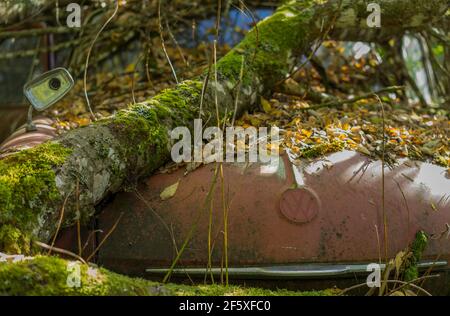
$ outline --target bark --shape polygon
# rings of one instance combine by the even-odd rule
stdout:
[[[384,41],[390,38],[394,35],[401,35],[407,30],[413,31],[422,30],[425,25],[431,26],[436,23],[442,24],[446,19],[445,15],[450,6],[450,1],[422,1],[418,0],[404,1],[343,1],[341,16],[334,29],[330,34],[331,38],[338,40],[354,41],[377,42]],[[369,3],[376,3],[380,4],[381,12],[381,28],[371,28],[367,26],[366,19],[370,13],[365,9]]]
[[[215,99],[219,100],[218,107],[221,115],[234,113],[235,97],[239,91],[237,115],[256,106],[259,94],[269,94],[276,84],[284,79],[296,63],[296,57],[307,52],[315,41],[335,24],[335,31],[350,28],[367,29],[366,19],[367,15],[366,6],[369,1],[334,0],[326,1],[293,1],[286,1],[272,16],[258,23],[257,27],[250,31],[242,42],[216,63],[218,82],[214,83],[214,70],[205,92],[202,113],[199,113],[204,75],[198,78],[182,82],[173,88],[165,90],[147,102],[133,105],[111,117],[68,133],[51,142],[6,158],[0,162],[0,251],[16,253],[30,251],[30,243],[32,239],[48,241],[55,232],[61,212],[65,212],[63,226],[71,225],[78,219],[88,219],[94,214],[96,205],[108,195],[119,191],[154,171],[168,160],[170,151],[169,131],[177,126],[192,126],[194,118],[202,117],[209,125],[215,124],[216,111]],[[448,9],[449,0],[393,0],[380,1],[382,12],[382,29],[378,32],[389,32],[393,25],[392,32],[429,23],[444,13]],[[241,81],[240,76],[242,64],[245,68]]]

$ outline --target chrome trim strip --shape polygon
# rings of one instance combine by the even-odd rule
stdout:
[[[367,271],[368,264],[301,264],[299,265],[282,265],[259,267],[244,267],[240,268],[232,267],[228,268],[228,274],[233,277],[250,278],[320,278],[342,276],[356,274],[367,274],[372,271]],[[203,276],[207,273],[212,273],[215,275],[220,275],[222,271],[220,268],[212,268],[210,271],[205,268],[177,268],[172,271],[172,276],[182,276],[188,274],[194,276]],[[443,268],[448,265],[447,261],[421,261],[418,265],[418,269],[426,269],[431,267],[436,268]],[[150,274],[157,275],[165,274],[170,270],[165,268],[150,268],[145,271]],[[385,264],[381,264],[381,269],[385,269]]]

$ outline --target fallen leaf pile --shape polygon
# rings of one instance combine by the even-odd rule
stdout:
[[[384,148],[386,160],[392,162],[399,158],[407,157],[418,160],[426,160],[446,167],[450,167],[449,136],[450,132],[448,115],[441,113],[431,114],[425,111],[421,113],[412,110],[385,108],[384,133],[382,128],[383,124],[381,107],[376,100],[366,100],[359,102],[344,110],[326,107],[314,110],[308,110],[309,104],[295,97],[276,95],[274,99],[262,101],[263,111],[252,114],[245,114],[239,122],[243,127],[254,126],[268,126],[275,125],[281,128],[283,140],[283,148],[293,156],[299,158],[311,158],[344,149],[355,150],[374,158],[381,158]],[[282,103],[278,99],[287,100]],[[385,138],[383,147],[383,133]]]
[[[283,85],[280,93],[275,93],[269,101],[261,97],[260,111],[251,114],[247,113],[236,123],[244,127],[253,126],[277,126],[281,129],[283,140],[282,148],[296,158],[312,158],[345,149],[358,151],[375,159],[379,159],[383,156],[388,163],[394,163],[397,159],[407,157],[411,159],[431,162],[446,167],[450,167],[450,153],[449,144],[450,126],[449,111],[442,108],[424,107],[420,103],[404,104],[396,94],[382,94],[377,98],[373,95],[354,102],[332,106],[317,107],[319,101],[309,96],[301,84],[306,82],[309,89],[317,95],[327,91],[323,77],[313,67],[305,67],[295,72]],[[328,80],[340,89],[328,88],[328,93],[338,101],[347,100],[372,92],[365,87],[378,70],[379,62],[372,52],[356,61],[351,54],[346,58],[341,44],[329,41],[324,43],[332,62],[326,71]],[[384,121],[381,102],[384,109]]]

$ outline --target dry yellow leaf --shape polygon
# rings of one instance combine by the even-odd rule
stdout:
[[[160,197],[163,201],[171,198],[175,195],[179,184],[179,181],[167,187],[161,192]]]
[[[362,153],[367,155],[371,155],[370,151],[365,147],[363,145],[359,144],[357,148],[358,151]]]
[[[311,137],[312,133],[313,132],[305,129],[302,129],[301,131],[303,135],[305,135],[307,138]]]
[[[263,108],[264,111],[269,114],[272,110],[272,108],[270,102],[265,99],[262,96],[261,98],[261,104]]]

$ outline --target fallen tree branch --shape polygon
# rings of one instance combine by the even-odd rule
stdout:
[[[56,34],[64,34],[76,32],[79,32],[79,29],[74,29],[66,27],[56,26],[58,27],[50,27],[33,29],[29,29],[14,31],[10,31],[0,32],[0,39],[11,38],[35,37],[51,34],[55,35]]]
[[[321,108],[326,107],[339,107],[343,105],[348,104],[354,103],[358,101],[374,97],[379,94],[396,92],[404,89],[406,87],[402,86],[391,86],[393,87],[389,87],[385,88],[372,92],[348,99],[327,101],[323,103],[317,105],[302,109],[303,110],[308,110]]]

